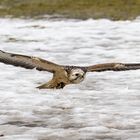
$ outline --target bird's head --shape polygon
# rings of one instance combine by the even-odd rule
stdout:
[[[70,70],[69,75],[68,77],[70,82],[75,84],[78,83],[82,82],[84,80],[85,76],[86,73],[81,69],[79,68],[74,68]]]

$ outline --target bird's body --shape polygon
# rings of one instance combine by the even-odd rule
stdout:
[[[43,59],[36,57],[29,56],[17,54],[9,53],[5,52],[0,50],[0,62],[7,64],[23,67],[28,69],[32,69],[36,68],[36,70],[43,71],[47,71],[53,73],[53,78],[48,82],[36,88],[42,89],[47,88],[49,89],[54,88],[59,89],[69,84],[75,84],[79,83],[83,81],[87,72],[93,72],[112,71],[118,71],[133,70],[140,69],[140,63],[135,63],[137,64],[131,63],[132,64],[116,63],[111,63],[99,64],[85,67],[75,66],[67,66],[59,65]]]

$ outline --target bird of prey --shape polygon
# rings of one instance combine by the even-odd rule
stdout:
[[[0,50],[0,62],[11,65],[18,66],[28,69],[35,69],[41,71],[47,71],[53,73],[53,78],[49,81],[46,83],[42,85],[37,87],[37,88],[42,89],[52,89],[54,88],[59,89],[69,84],[75,84],[79,83],[83,81],[87,72],[93,72],[112,71],[118,71],[133,70],[140,69],[140,63],[109,63],[99,64],[88,66],[69,66],[59,65],[43,59],[36,57],[32,56],[20,55],[21,54],[8,53]]]

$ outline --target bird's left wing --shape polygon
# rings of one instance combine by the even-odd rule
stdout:
[[[87,72],[95,72],[110,71],[120,71],[133,70],[140,69],[140,63],[106,63],[102,64],[99,64],[86,67]]]
[[[37,70],[44,71],[48,71],[53,73],[62,69],[62,66],[56,64],[46,60],[36,57],[29,56],[17,54],[9,53],[5,52],[0,50],[0,62],[7,64],[14,65],[14,66],[18,66],[29,69],[33,69],[36,68]]]

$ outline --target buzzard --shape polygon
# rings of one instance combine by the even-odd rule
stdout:
[[[53,73],[53,78],[49,81],[43,85],[36,87],[40,89],[45,89],[45,88],[49,89],[53,89],[54,88],[59,89],[64,87],[69,84],[75,84],[79,83],[83,81],[87,72],[94,72],[113,71],[118,71],[133,70],[140,69],[140,63],[109,63],[99,64],[88,66],[69,66],[59,65],[49,61],[36,57],[32,56],[20,55],[21,54],[8,53],[0,50],[0,62],[7,64],[8,64],[21,67],[28,69],[35,69],[41,71],[47,71]]]

